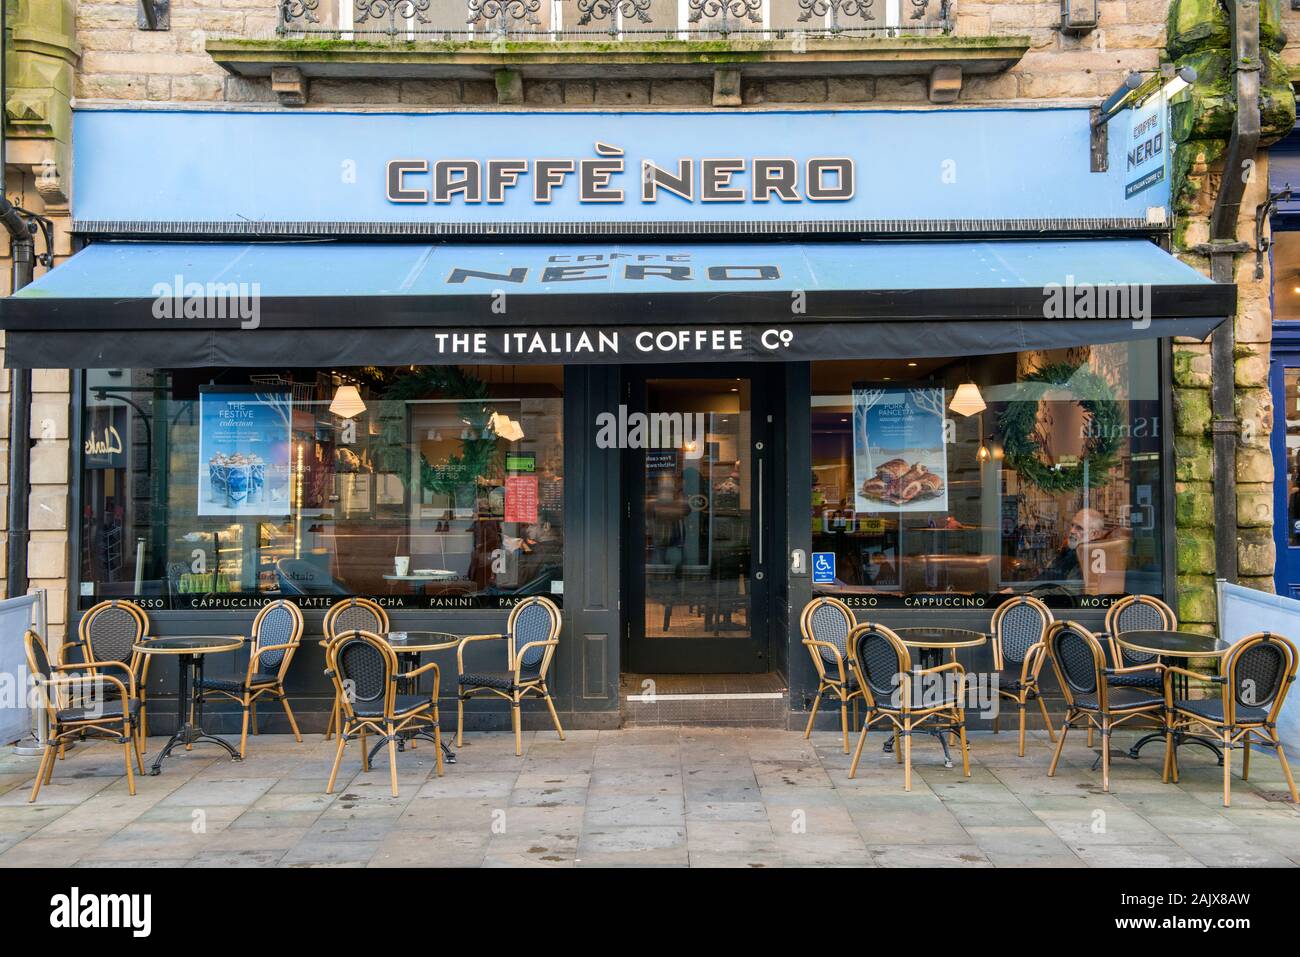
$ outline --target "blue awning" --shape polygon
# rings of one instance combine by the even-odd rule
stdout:
[[[777,354],[755,345],[755,357],[794,359],[828,354],[873,356],[978,353],[1172,335],[1201,336],[1235,309],[1235,286],[1215,284],[1148,241],[1106,240],[699,244],[635,244],[161,243],[95,243],[0,304],[0,326],[9,331],[7,359],[11,365],[93,366],[258,364],[287,347],[306,364],[465,361],[504,361],[511,337],[546,329],[551,343],[583,330],[653,331],[728,326],[748,335],[775,328],[790,332]],[[554,349],[540,348],[505,361],[556,361]],[[485,334],[483,350],[459,348],[457,336]],[[710,350],[684,349],[679,359],[721,358]],[[562,361],[610,361],[614,357],[567,353]]]

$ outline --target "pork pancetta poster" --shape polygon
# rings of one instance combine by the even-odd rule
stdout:
[[[855,509],[859,512],[946,512],[948,508],[946,446],[944,440],[945,398],[943,387],[927,386],[855,386],[853,393]]]

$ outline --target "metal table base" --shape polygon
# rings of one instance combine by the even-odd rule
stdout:
[[[209,743],[218,745],[226,750],[234,762],[242,760],[237,749],[223,739],[207,733],[202,728],[203,698],[197,694],[197,682],[203,675],[203,655],[182,654],[178,656],[178,669],[179,675],[177,729],[155,758],[149,770],[151,777],[160,774],[162,762],[179,744],[190,750],[195,743]],[[193,722],[189,719],[193,713]]]

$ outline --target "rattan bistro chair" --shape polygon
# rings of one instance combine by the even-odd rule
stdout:
[[[439,777],[444,773],[438,709],[439,667],[433,662],[399,674],[397,657],[390,644],[377,634],[358,630],[342,633],[326,646],[327,675],[332,679],[340,706],[339,741],[326,792],[332,794],[347,742],[356,738],[360,740],[363,771],[370,771],[368,734],[379,735],[378,745],[387,744],[389,758],[392,796],[399,796],[397,769],[397,746],[402,734],[413,730],[432,731],[435,739],[436,772]],[[433,671],[432,691],[429,695],[397,693],[398,682],[415,679],[427,671]]]
[[[964,776],[970,777],[969,755],[963,703],[965,696],[965,670],[959,662],[952,661],[930,668],[913,670],[908,649],[893,631],[877,623],[862,623],[848,636],[854,651],[850,664],[863,690],[867,713],[850,767],[849,778],[854,778],[871,726],[882,721],[892,726],[895,754],[904,767],[904,790],[911,791],[911,744],[914,731],[956,733],[959,737]],[[926,679],[937,677],[938,694]],[[948,682],[946,672],[955,672],[956,682]]]
[[[78,641],[66,643],[63,649],[63,663],[68,663],[67,654],[78,647],[83,661],[81,666],[88,674],[95,675],[105,668],[125,669],[132,677],[139,702],[139,718],[137,729],[142,739],[148,737],[146,687],[149,657],[136,651],[135,646],[148,635],[149,621],[144,611],[132,601],[115,599],[98,603],[85,612],[78,625]],[[121,671],[113,670],[112,674],[119,676]]]
[[[135,676],[128,668],[123,679],[106,672],[113,670],[104,661],[93,675],[84,665],[55,665],[51,663],[44,643],[34,631],[27,631],[24,637],[27,662],[47,718],[47,732],[44,749],[28,803],[35,802],[42,785],[50,781],[57,758],[67,739],[87,735],[106,737],[122,745],[129,793],[136,794],[133,764],[143,773],[142,752],[137,726],[143,706],[136,694]]]
[[[202,699],[216,696],[230,699],[241,705],[243,714],[239,757],[244,758],[251,714],[254,735],[258,734],[256,704],[258,697],[267,695],[281,702],[297,742],[302,742],[302,738],[284,689],[284,682],[290,664],[298,648],[303,630],[303,617],[298,607],[284,598],[267,604],[258,613],[252,625],[250,657],[247,671],[242,680],[228,680],[204,677],[195,682],[196,691]]]
[[[1019,757],[1025,755],[1026,717],[1027,702],[1032,699],[1037,701],[1051,741],[1055,743],[1055,734],[1039,686],[1039,677],[1045,658],[1044,638],[1054,619],[1050,609],[1042,602],[1030,596],[1022,595],[999,606],[994,612],[991,623],[994,665],[998,673],[998,695],[1016,702],[1019,713]],[[995,731],[1000,730],[995,716]]]
[[[488,693],[510,700],[517,756],[522,755],[520,700],[531,693],[544,699],[560,739],[564,741],[564,733],[546,684],[546,676],[557,646],[561,623],[560,609],[546,597],[532,596],[517,604],[510,612],[505,633],[464,636],[457,649],[458,683],[458,710],[457,747],[462,746],[465,701],[474,694]],[[507,641],[506,670],[465,672],[463,657],[466,646],[473,641],[503,639]]]
[[[1153,698],[1140,689],[1113,686],[1108,679],[1116,674],[1129,674],[1150,670],[1160,673],[1165,667],[1158,662],[1124,669],[1107,668],[1105,653],[1099,640],[1083,626],[1073,621],[1057,621],[1049,629],[1046,641],[1049,656],[1066,701],[1067,709],[1060,736],[1048,773],[1049,777],[1054,776],[1063,750],[1068,731],[1075,722],[1081,721],[1101,732],[1101,750],[1103,791],[1109,791],[1110,759],[1110,738],[1115,727],[1135,719],[1163,717],[1164,701]]]
[[[849,753],[849,702],[853,702],[854,722],[856,728],[857,702],[864,695],[849,664],[850,652],[848,638],[857,623],[852,611],[840,600],[823,596],[814,599],[805,606],[800,621],[803,643],[808,649],[818,676],[818,689],[813,701],[805,731],[805,740],[810,737],[822,697],[838,700],[841,714],[841,725],[844,753]]]
[[[390,630],[389,620],[384,608],[367,598],[351,597],[335,603],[328,609],[323,622],[325,640],[321,643],[327,646],[341,634],[356,630],[382,635]],[[324,738],[328,741],[339,725],[340,705],[336,696]]]
[[[1158,598],[1137,595],[1126,597],[1116,602],[1108,611],[1105,621],[1105,628],[1111,659],[1116,668],[1129,668],[1148,664],[1157,660],[1157,656],[1122,647],[1117,640],[1119,635],[1125,632],[1139,630],[1178,630],[1178,620],[1172,609]],[[1156,695],[1163,694],[1163,676],[1150,671],[1114,674],[1110,679],[1111,686],[1143,688]]]
[[[1293,803],[1300,803],[1295,782],[1277,733],[1276,720],[1297,673],[1297,651],[1295,645],[1284,637],[1266,632],[1260,632],[1237,641],[1222,659],[1220,676],[1208,676],[1175,666],[1166,666],[1164,684],[1165,701],[1170,714],[1166,745],[1166,778],[1178,779],[1177,756],[1173,743],[1174,733],[1206,730],[1218,737],[1223,748],[1223,805],[1230,806],[1232,751],[1239,744],[1243,749],[1242,780],[1249,780],[1251,741],[1274,747],[1284,773]],[[1174,674],[1195,680],[1220,684],[1221,694],[1217,697],[1186,700],[1174,698]]]

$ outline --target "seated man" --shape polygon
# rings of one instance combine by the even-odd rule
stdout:
[[[1037,577],[1044,580],[1057,581],[1071,581],[1082,580],[1082,570],[1079,563],[1078,550],[1079,545],[1106,539],[1106,532],[1104,518],[1101,513],[1093,509],[1080,509],[1073,518],[1069,530],[1065,546],[1051,563],[1043,568]]]

